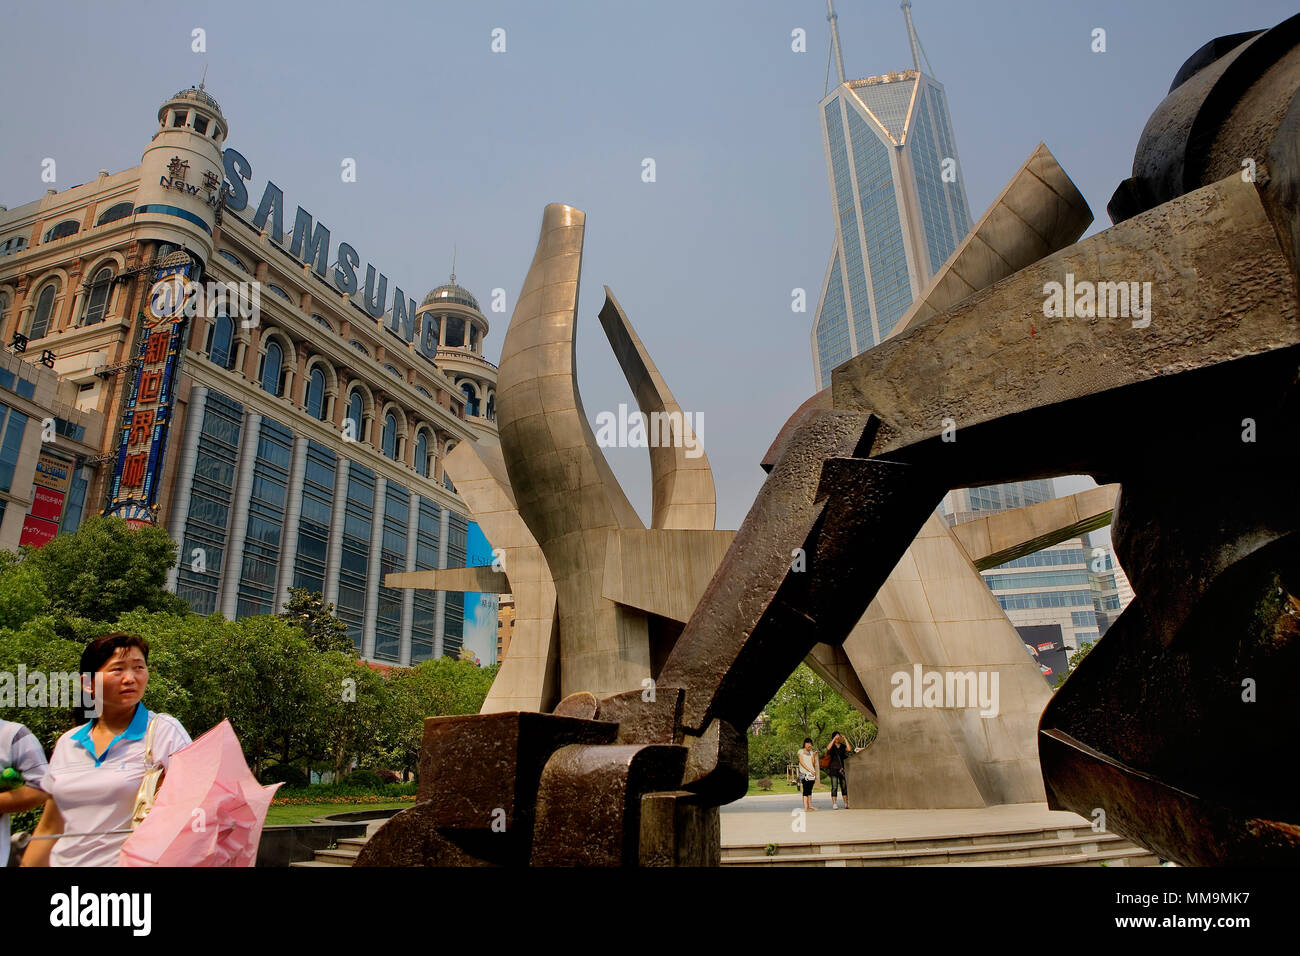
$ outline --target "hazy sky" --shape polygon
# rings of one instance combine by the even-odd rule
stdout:
[[[447,279],[455,244],[458,279],[488,308],[492,288],[504,287],[511,310],[533,252],[543,206],[558,200],[588,213],[578,344],[580,385],[588,415],[633,402],[595,316],[610,284],[682,406],[704,416],[703,436],[719,488],[718,527],[737,528],[763,479],[758,461],[783,421],[814,390],[809,331],[834,232],[816,106],[824,91],[829,33],[823,0],[678,0],[587,2],[332,3],[5,2],[0,9],[0,202],[12,208],[41,197],[41,159],[56,158],[59,190],[137,164],[156,126],[156,108],[174,91],[198,82],[202,68],[231,128],[227,144],[251,160],[253,206],[269,178],[283,189],[290,213],[300,204],[415,298]],[[935,75],[945,85],[973,218],[980,214],[1040,140],[1049,145],[1106,227],[1105,204],[1130,167],[1137,136],[1186,56],[1215,36],[1274,25],[1296,11],[1284,0],[1091,0],[914,0],[913,17]],[[898,0],[840,0],[837,7],[846,72],[856,78],[911,66]],[[649,467],[643,449],[606,452],[636,507],[649,514]],[[488,358],[497,359],[509,313],[489,313]],[[791,290],[807,289],[807,312],[791,312]],[[357,182],[341,183],[342,159],[356,159]],[[1096,27],[1106,29],[1107,52],[1090,51]],[[642,182],[642,159],[655,159],[656,183]],[[807,53],[791,51],[794,29],[806,30]],[[206,53],[192,52],[194,29],[206,31]],[[495,28],[505,30],[505,53],[490,50]]]

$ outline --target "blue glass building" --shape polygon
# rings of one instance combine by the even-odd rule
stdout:
[[[904,5],[917,68],[850,81],[842,80],[819,104],[835,229],[832,248],[812,328],[814,374],[818,389],[829,387],[832,369],[888,337],[915,298],[955,250],[972,226],[943,85],[920,69],[920,48]],[[838,36],[832,9],[833,48],[838,58]]]

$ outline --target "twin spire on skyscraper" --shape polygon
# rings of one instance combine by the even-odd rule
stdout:
[[[914,68],[918,73],[922,71],[921,62],[923,58],[929,75],[934,76],[932,66],[922,46],[911,16],[912,0],[902,0],[900,7],[904,15]],[[838,16],[834,10],[833,0],[827,0],[828,13],[826,18],[830,24],[831,46],[829,54],[837,66],[838,84],[846,82],[837,24]],[[827,82],[825,92],[829,92],[829,71],[830,63],[828,59]]]

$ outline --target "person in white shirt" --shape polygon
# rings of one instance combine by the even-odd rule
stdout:
[[[813,787],[819,776],[818,759],[811,738],[805,738],[802,749],[798,750],[798,777],[802,785],[803,802],[805,811],[813,811],[817,808],[811,807],[811,798]]]
[[[84,681],[97,672],[102,678],[102,695],[95,701],[101,711],[99,716],[62,735],[55,746],[42,787],[50,796],[22,861],[22,866],[115,866],[129,831],[137,793],[148,768],[144,748],[151,721],[154,725],[152,744],[154,760],[166,768],[172,754],[192,742],[184,727],[171,715],[151,713],[141,701],[148,683],[148,643],[136,635],[114,633],[94,640],[83,653],[80,666]],[[56,839],[38,839],[63,834]]]
[[[10,850],[10,814],[40,805],[46,798],[46,793],[41,789],[47,763],[42,747],[28,728],[20,723],[0,719],[0,772],[10,769],[21,775],[22,784],[0,793],[0,868],[7,866]]]

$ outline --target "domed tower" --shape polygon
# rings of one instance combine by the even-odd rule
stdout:
[[[450,282],[429,291],[417,312],[417,328],[422,328],[422,316],[428,314],[438,331],[437,363],[447,376],[456,392],[464,399],[466,423],[483,436],[496,438],[495,393],[497,378],[497,367],[483,357],[483,342],[489,332],[489,323],[479,308],[477,300],[468,290],[457,284],[453,272]]]
[[[176,92],[158,110],[158,128],[143,155],[135,212],[137,225],[149,225],[148,234],[159,241],[188,250],[205,263],[213,251],[213,233],[221,198],[223,174],[222,149],[229,130],[218,103],[201,85]]]

